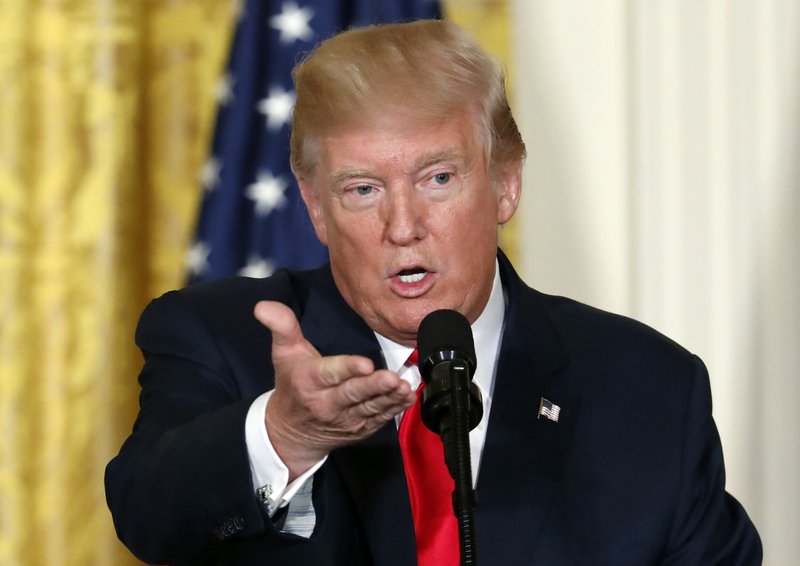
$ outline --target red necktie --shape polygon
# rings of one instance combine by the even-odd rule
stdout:
[[[417,391],[417,400],[405,413],[399,426],[399,440],[402,451],[416,535],[418,566],[459,566],[460,554],[458,527],[452,504],[454,481],[447,470],[441,438],[423,424],[420,413],[421,393],[424,387],[422,382]],[[417,365],[417,351],[415,348],[408,360],[409,365]]]

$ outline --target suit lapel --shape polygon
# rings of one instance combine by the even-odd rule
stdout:
[[[330,459],[340,474],[357,511],[374,563],[403,565],[414,564],[416,560],[413,524],[395,423],[391,421],[372,436],[357,444],[338,449],[331,453]],[[302,333],[324,355],[353,354],[365,356],[373,360],[376,368],[386,367],[379,346],[373,333],[366,324],[346,303],[338,292],[329,271],[325,271],[310,291],[307,306],[301,320]]]
[[[531,557],[559,484],[564,460],[578,408],[578,399],[566,389],[558,374],[569,362],[554,333],[537,293],[525,287],[501,253],[501,272],[509,303],[497,371],[489,423],[478,480],[477,529],[478,554],[492,558],[493,563],[518,563],[521,557]],[[539,405],[542,396],[560,406],[561,410],[558,422],[538,417]]]

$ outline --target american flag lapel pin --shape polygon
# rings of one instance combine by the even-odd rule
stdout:
[[[549,400],[541,396],[537,419],[543,416],[548,419],[554,422],[558,422],[559,418],[559,414],[561,409],[560,406],[553,403]]]

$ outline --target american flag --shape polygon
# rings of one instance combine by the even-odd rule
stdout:
[[[558,422],[561,408],[547,399],[541,396],[540,402],[538,418],[542,416],[554,422]]]
[[[338,31],[361,25],[441,16],[440,5],[433,0],[240,0],[237,10],[239,19],[227,69],[217,88],[218,114],[211,155],[202,168],[200,180],[204,192],[195,240],[187,254],[188,279],[190,283],[235,275],[266,277],[279,267],[302,269],[316,267],[327,259],[326,251],[316,238],[289,167],[289,134],[294,95],[290,73],[295,63],[322,40]]]

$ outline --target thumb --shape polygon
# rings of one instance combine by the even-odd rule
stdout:
[[[317,351],[303,336],[299,323],[293,311],[283,303],[272,301],[259,301],[254,308],[254,315],[263,325],[269,329],[272,335],[272,342],[273,358],[302,353],[312,353],[318,355]]]

